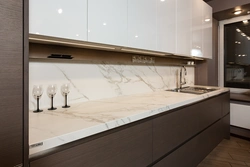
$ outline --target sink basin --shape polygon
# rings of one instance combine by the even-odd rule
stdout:
[[[198,94],[202,94],[210,92],[217,90],[219,90],[215,88],[211,88],[205,87],[207,88],[203,87],[185,87],[181,89],[176,88],[176,89],[169,90],[167,91],[180,92],[185,93]]]

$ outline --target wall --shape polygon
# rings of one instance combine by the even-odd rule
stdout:
[[[140,93],[144,93],[173,88],[176,88],[177,76],[177,72],[181,67],[171,66],[137,65],[115,64],[106,64],[106,62],[99,64],[70,63],[58,62],[43,62],[31,61],[29,69],[30,73],[30,88],[30,110],[35,110],[36,102],[32,95],[32,91],[33,85],[43,85],[44,93],[41,99],[41,108],[49,107],[50,101],[46,93],[46,90],[49,84],[57,84],[58,88],[57,94],[55,97],[55,106],[60,106],[64,104],[63,97],[60,92],[60,86],[64,83],[71,83],[71,91],[69,95],[69,103],[75,103],[101,99]],[[187,67],[187,85],[194,85],[194,67]]]

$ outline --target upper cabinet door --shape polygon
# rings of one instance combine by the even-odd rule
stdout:
[[[161,0],[157,0],[157,50],[160,51],[170,53],[176,53],[176,0],[169,0],[165,1]]]
[[[201,0],[192,0],[192,42],[191,55],[193,56],[200,57],[204,56],[202,54],[202,30],[203,28],[202,13],[203,15],[202,10],[203,1]]]
[[[127,46],[127,0],[89,0],[88,3],[88,41],[93,42],[123,46]]]
[[[191,54],[192,33],[192,0],[177,0],[177,5],[176,12],[177,17],[176,18],[177,24],[176,31],[177,29],[176,35],[177,39],[177,47],[176,54],[179,55],[190,56]]]
[[[130,47],[143,49],[152,50],[156,50],[156,36],[157,26],[156,28],[157,22],[156,24],[157,7],[156,0],[128,0],[128,46]]]
[[[80,40],[87,41],[87,0],[52,0],[54,1],[48,0],[30,0],[29,15],[29,30],[31,34],[38,34],[57,37]]]
[[[204,2],[202,6],[203,6],[203,33],[203,42],[202,46],[203,50],[203,56],[204,58],[208,58],[212,59],[212,9],[208,4]]]

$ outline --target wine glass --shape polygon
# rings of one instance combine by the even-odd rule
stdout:
[[[61,90],[62,94],[65,98],[65,105],[61,107],[63,108],[67,108],[71,107],[67,105],[67,95],[69,94],[70,90],[69,91],[70,85],[69,83],[65,83],[67,84],[63,84],[61,87]]]
[[[53,85],[49,85],[47,89],[47,93],[48,95],[51,99],[51,108],[47,109],[50,110],[55,110],[58,108],[53,107],[53,99],[56,94],[57,90],[57,88],[56,84],[51,84]]]
[[[44,110],[40,110],[39,107],[39,100],[41,97],[43,93],[43,89],[41,85],[34,85],[33,88],[32,92],[33,96],[37,101],[37,109],[32,112],[38,113],[36,112],[41,112]]]

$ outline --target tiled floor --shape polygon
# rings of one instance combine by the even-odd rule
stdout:
[[[246,167],[250,166],[250,141],[238,138],[231,136],[230,140],[226,140],[224,139],[208,156],[196,167]]]

